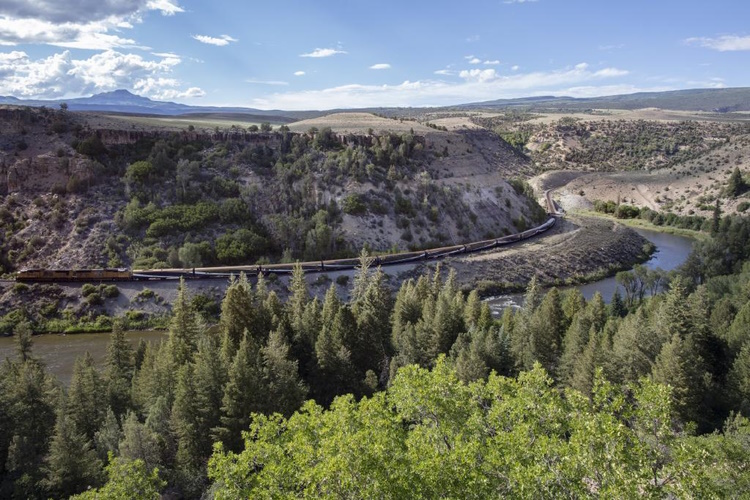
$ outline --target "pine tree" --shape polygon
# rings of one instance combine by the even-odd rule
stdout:
[[[0,407],[5,407],[7,414],[0,416],[0,421],[5,421],[8,425],[0,435],[4,438],[3,463],[6,472],[0,478],[0,492],[13,491],[14,498],[35,498],[41,496],[38,485],[41,478],[41,469],[42,461],[48,450],[50,436],[54,430],[55,416],[55,403],[60,395],[54,379],[46,373],[42,364],[29,355],[23,363],[20,359],[4,364],[0,386],[3,403]]]
[[[543,294],[537,279],[536,275],[534,275],[527,286],[526,293],[524,299],[524,304],[522,310],[525,315],[529,316],[541,305]]]
[[[175,379],[174,375],[178,369],[170,355],[171,351],[169,343],[162,342],[158,344],[149,344],[145,353],[141,368],[134,376],[132,393],[134,404],[143,412],[147,412],[160,397],[164,398],[169,407],[173,401],[174,397]]]
[[[287,307],[291,325],[295,333],[300,332],[304,330],[304,313],[306,305],[310,300],[310,296],[303,268],[299,262],[294,265],[289,285],[289,298],[287,302]]]
[[[603,352],[601,344],[601,334],[596,332],[592,326],[592,330],[589,334],[589,340],[583,351],[574,366],[573,372],[570,381],[570,386],[575,389],[588,396],[592,395],[597,368],[601,367],[603,363]]]
[[[266,404],[264,413],[280,413],[288,417],[301,406],[307,393],[307,388],[300,379],[298,371],[298,362],[289,358],[289,348],[279,331],[273,331],[269,337],[267,345],[260,350],[263,360],[263,381]]]
[[[16,349],[17,355],[21,363],[23,363],[29,360],[33,359],[32,354],[32,349],[33,345],[31,325],[28,322],[24,321],[17,325],[15,329],[16,341]]]
[[[748,300],[735,316],[728,329],[726,336],[727,343],[731,352],[736,355],[740,351],[742,347],[750,342],[750,300]]]
[[[610,303],[610,316],[614,317],[618,317],[623,318],[627,313],[627,309],[621,295],[619,287],[617,287],[614,292]]]
[[[250,329],[254,319],[252,290],[243,272],[238,280],[233,279],[227,289],[222,303],[219,327],[222,339],[222,352],[226,363],[230,364],[246,330]]]
[[[748,188],[747,182],[745,182],[739,169],[740,168],[736,166],[729,178],[725,191],[726,195],[730,197],[736,197],[744,193]]]
[[[202,424],[201,411],[196,403],[197,397],[197,390],[195,384],[195,370],[192,363],[188,363],[179,368],[174,404],[172,408],[172,426],[176,435],[177,445],[176,459],[177,467],[183,470],[194,471],[200,467],[203,458],[202,453],[201,439],[204,435],[205,430]]]
[[[210,456],[212,450],[214,429],[220,425],[221,409],[224,390],[228,374],[228,367],[223,364],[223,359],[220,353],[218,344],[214,338],[208,337],[200,341],[198,352],[195,359],[195,388],[196,394],[194,404],[200,414],[201,427],[199,444],[200,456],[205,457]]]
[[[52,496],[65,498],[100,484],[101,480],[101,469],[102,465],[86,436],[76,429],[76,425],[69,416],[71,412],[66,406],[65,397],[61,399],[48,455],[45,460],[43,486]]]
[[[113,329],[107,351],[107,355],[105,363],[106,367],[104,377],[109,405],[114,413],[118,418],[131,408],[131,397],[130,393],[134,368],[134,352],[126,338],[121,321],[114,321]]]
[[[736,407],[741,411],[743,415],[750,415],[750,341],[743,346],[734,362],[728,377],[733,401]]]
[[[531,320],[531,334],[530,341],[531,357],[540,362],[545,369],[553,376],[557,373],[558,362],[562,351],[564,316],[561,305],[559,293],[556,288],[552,288],[544,297],[540,305]]]
[[[172,308],[172,317],[169,327],[169,345],[170,353],[174,363],[179,367],[192,360],[193,355],[197,348],[198,328],[197,318],[188,300],[186,286],[183,278],[181,276],[178,288],[177,297]]]
[[[567,329],[572,322],[576,314],[584,309],[586,305],[585,299],[578,288],[572,288],[565,293],[562,302],[562,307],[566,320],[565,328]]]
[[[139,422],[137,415],[133,412],[128,412],[123,423],[123,438],[119,445],[119,454],[123,459],[132,460],[143,460],[148,470],[158,467],[161,462],[161,451],[156,434],[145,425]]]
[[[612,339],[611,357],[607,366],[607,373],[612,380],[619,383],[635,382],[650,373],[653,365],[661,349],[661,342],[651,329],[644,308],[640,308],[625,317]]]
[[[392,300],[390,292],[385,282],[383,272],[378,268],[371,278],[368,286],[364,293],[352,306],[352,310],[356,318],[357,329],[355,342],[348,345],[354,365],[358,367],[364,375],[365,370],[372,369],[376,373],[381,373],[388,367],[388,357],[391,353],[390,342],[390,335],[391,331],[390,318],[392,307]]]
[[[360,253],[359,258],[359,265],[353,281],[353,284],[350,296],[352,304],[356,304],[364,295],[369,285],[370,279],[370,268],[375,259],[370,255],[366,248],[363,248]]]
[[[107,409],[104,420],[100,428],[95,434],[94,439],[95,447],[101,460],[107,460],[110,455],[116,456],[118,452],[119,444],[122,438],[122,432],[116,416],[111,407],[107,407]]]
[[[675,409],[684,422],[699,422],[704,418],[700,413],[700,396],[702,389],[703,378],[700,372],[701,363],[691,348],[690,344],[682,339],[679,334],[675,333],[670,341],[664,344],[661,352],[657,358],[652,371],[653,378],[655,382],[671,386],[672,390],[672,399]]]
[[[218,436],[224,443],[228,449],[239,450],[242,444],[241,432],[248,429],[251,413],[259,411],[263,408],[265,401],[262,380],[262,363],[260,357],[259,349],[251,338],[247,336],[242,341],[230,368],[222,402],[221,426],[217,431]]]
[[[95,366],[94,359],[87,350],[85,355],[76,359],[70,386],[68,392],[67,405],[68,415],[75,431],[82,434],[87,441],[92,441],[96,432],[103,422],[106,412],[106,392],[100,375]]]
[[[469,294],[467,298],[464,313],[464,322],[467,329],[470,329],[477,326],[482,312],[482,302],[476,289],[474,289]]]

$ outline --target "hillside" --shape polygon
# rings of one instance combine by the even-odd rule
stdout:
[[[7,107],[0,109],[3,133],[0,145],[1,202],[0,215],[6,228],[1,241],[4,273],[24,267],[79,267],[102,266],[165,267],[265,262],[286,259],[316,259],[354,255],[365,245],[376,251],[430,247],[513,233],[537,222],[543,214],[521,183],[509,184],[506,180],[521,172],[530,172],[529,163],[497,136],[484,130],[443,130],[366,115],[351,115],[362,127],[347,133],[337,128],[344,115],[255,133],[243,128],[149,127],[110,115],[84,114],[60,110]]]

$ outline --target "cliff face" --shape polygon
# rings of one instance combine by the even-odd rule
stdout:
[[[468,242],[513,233],[539,221],[538,207],[506,180],[526,168],[524,161],[493,135],[481,130],[415,132],[412,125],[386,119],[402,129],[336,130],[325,123],[285,132],[253,133],[241,128],[203,129],[130,128],[128,120],[53,110],[0,108],[0,195],[0,220],[12,231],[0,236],[0,252],[9,258],[0,265],[5,271],[27,267],[80,267],[103,266],[174,267],[200,261],[201,265],[248,263],[282,258],[313,260],[356,254],[364,245],[375,251],[434,247]]]

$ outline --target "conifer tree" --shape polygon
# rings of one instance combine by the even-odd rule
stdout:
[[[113,325],[113,329],[107,351],[105,366],[104,383],[106,384],[107,398],[110,406],[116,417],[123,415],[131,407],[131,397],[130,393],[134,368],[134,353],[129,343],[127,342],[121,321],[116,320]]]
[[[228,375],[228,367],[223,364],[223,361],[216,338],[206,337],[199,342],[199,348],[195,360],[195,387],[196,395],[193,403],[200,414],[201,429],[199,433],[199,454],[204,458],[210,455],[213,443],[212,438],[216,428],[220,425],[221,409],[224,390]]]
[[[726,337],[726,340],[730,350],[735,355],[740,352],[742,346],[750,342],[750,300],[748,300],[740,309],[729,326]]]
[[[587,396],[591,396],[594,388],[596,370],[601,367],[604,362],[601,341],[602,334],[595,331],[593,326],[588,336],[589,340],[583,351],[574,366],[570,381],[570,386]]]
[[[83,434],[87,441],[92,441],[96,432],[101,425],[106,414],[106,395],[105,388],[100,375],[95,366],[94,359],[87,350],[84,355],[76,359],[66,405],[70,422],[76,432]]]
[[[201,440],[205,435],[205,429],[202,424],[202,418],[200,409],[196,403],[197,399],[197,391],[195,383],[195,369],[192,363],[188,363],[180,367],[177,377],[178,379],[175,394],[175,399],[172,411],[172,427],[176,436],[177,445],[176,464],[179,469],[193,472],[199,469],[202,461],[202,451]]]
[[[143,413],[148,412],[158,398],[163,397],[169,407],[174,400],[175,374],[178,368],[170,355],[171,351],[169,342],[162,342],[157,344],[148,344],[141,367],[134,377],[132,394],[134,403]]]
[[[228,381],[225,388],[222,404],[221,426],[217,431],[218,436],[229,449],[239,449],[242,445],[241,431],[247,430],[250,422],[250,414],[263,408],[265,401],[262,380],[262,362],[260,358],[260,349],[248,335],[244,337],[228,372]]]
[[[267,345],[260,350],[263,360],[263,381],[266,404],[264,409],[266,413],[280,413],[288,417],[301,406],[307,393],[307,388],[301,380],[298,371],[298,363],[289,357],[289,347],[279,331],[273,331],[269,337]]]
[[[221,307],[221,313],[219,327],[222,339],[222,353],[226,364],[231,362],[238,347],[244,336],[246,330],[250,329],[254,320],[252,290],[243,272],[238,279],[232,279],[226,291]]]
[[[42,364],[27,351],[27,357],[4,363],[0,383],[0,397],[3,401],[0,407],[8,412],[0,416],[0,422],[7,422],[7,427],[0,434],[0,458],[5,472],[0,478],[0,492],[11,492],[15,498],[34,498],[42,495],[39,489],[42,461],[48,450],[50,436],[54,430],[55,416],[55,405],[59,395],[59,390],[55,382],[46,372]]]
[[[107,409],[104,420],[100,428],[95,434],[94,439],[95,447],[101,460],[107,460],[110,454],[115,457],[118,453],[119,444],[122,438],[122,432],[116,416],[111,407],[107,407]]]
[[[364,295],[369,285],[370,279],[370,268],[374,260],[370,255],[366,248],[363,248],[360,253],[359,258],[359,265],[353,281],[353,284],[350,296],[352,304],[356,304]]]
[[[33,359],[32,354],[33,341],[31,325],[28,322],[24,321],[17,325],[14,331],[16,338],[16,349],[17,355],[21,363],[24,363],[29,360]]]
[[[531,331],[530,342],[531,358],[540,362],[547,371],[554,376],[557,372],[558,364],[562,349],[564,314],[562,310],[559,293],[556,288],[552,288],[544,297],[540,305],[531,320]]]
[[[728,377],[730,384],[731,395],[736,408],[737,408],[746,416],[750,416],[750,341],[743,346],[733,363]]]
[[[482,302],[476,289],[474,289],[469,294],[467,298],[464,313],[464,322],[467,329],[470,329],[477,326],[482,312]]]
[[[304,313],[306,305],[310,300],[310,296],[303,268],[299,262],[294,265],[289,285],[289,298],[287,301],[287,307],[291,325],[295,333],[300,332],[304,330]]]
[[[391,355],[390,340],[391,327],[390,316],[392,305],[390,292],[385,282],[385,277],[379,267],[371,278],[369,283],[364,293],[352,306],[352,310],[356,317],[357,328],[354,343],[349,345],[353,363],[363,372],[370,369],[380,374],[388,365],[387,357]]]
[[[178,287],[177,296],[172,308],[172,317],[169,327],[169,343],[170,353],[173,361],[178,367],[192,360],[193,354],[197,348],[198,328],[197,318],[189,302],[184,278],[181,277]]]
[[[627,309],[621,295],[619,287],[617,287],[614,292],[611,300],[609,310],[610,316],[614,317],[618,317],[623,318],[627,313]]]
[[[701,365],[700,361],[692,350],[690,344],[682,339],[679,334],[675,333],[670,341],[664,344],[660,353],[655,362],[652,373],[655,382],[671,386],[674,406],[675,410],[684,422],[698,422],[704,418],[700,414],[700,392],[702,388],[703,379],[699,370]]]
[[[90,441],[83,433],[77,430],[77,426],[70,417],[72,412],[67,407],[64,396],[59,406],[53,434],[50,445],[49,453],[45,459],[43,486],[46,491],[51,495],[58,498],[65,498],[93,487],[98,486],[101,481],[101,470],[102,466]]]
[[[133,412],[128,412],[124,420],[122,428],[123,432],[123,437],[119,445],[119,454],[123,459],[130,460],[142,460],[148,469],[152,469],[158,467],[161,462],[161,451],[156,434],[149,428],[138,420],[137,415]]]
[[[566,329],[570,326],[576,314],[584,309],[586,305],[585,299],[578,288],[573,288],[563,293],[562,304],[562,309],[566,319],[565,328]]]
[[[661,343],[650,327],[644,308],[640,308],[625,317],[619,326],[612,340],[612,346],[610,359],[607,365],[608,376],[614,381],[620,383],[635,382],[650,373],[653,365],[661,349]]]

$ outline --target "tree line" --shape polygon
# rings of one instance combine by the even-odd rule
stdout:
[[[713,239],[699,245],[683,271],[666,279],[638,269],[618,279],[632,287],[625,300],[617,294],[608,305],[598,293],[589,302],[576,290],[543,292],[533,278],[521,309],[507,309],[498,321],[475,290],[467,295],[456,286],[455,276],[440,269],[404,282],[394,295],[385,276],[364,252],[346,303],[333,283],[322,300],[311,296],[300,266],[289,280],[289,298],[283,302],[261,277],[254,284],[241,275],[230,283],[222,303],[219,325],[207,326],[191,306],[187,287],[181,282],[166,342],[130,345],[120,325],[115,325],[102,371],[88,353],[76,361],[70,387],[61,387],[34,355],[28,324],[16,327],[18,355],[0,368],[0,496],[14,498],[83,497],[139,491],[148,499],[161,492],[192,499],[207,493],[222,498],[265,496],[413,496],[611,496],[703,494],[713,496],[748,490],[750,390],[750,274],[746,219],[732,218],[720,224]],[[639,293],[645,286],[664,293]]]

